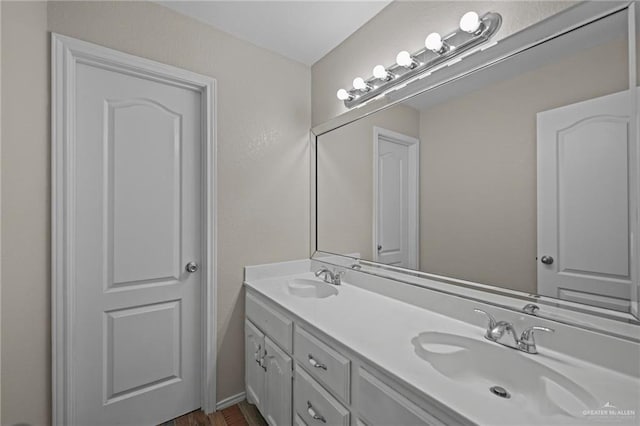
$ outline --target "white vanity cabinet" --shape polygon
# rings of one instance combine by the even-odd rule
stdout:
[[[265,381],[263,403],[265,417],[271,425],[287,425],[291,424],[291,407],[292,359],[275,345],[268,337],[265,337],[265,351],[263,360],[263,364],[265,369]]]
[[[247,398],[250,402],[256,405],[269,424],[273,426],[287,426],[292,424],[291,396],[292,388],[292,371],[293,365],[292,358],[274,341],[278,338],[280,345],[291,347],[291,332],[293,325],[292,321],[252,295],[248,295],[246,307],[247,311],[247,319],[245,323],[245,383]]]
[[[294,408],[297,418],[302,420],[302,424],[310,425],[316,425],[349,426],[350,422],[350,411],[345,407],[303,369],[297,364],[295,369],[296,373],[296,378],[294,384]]]
[[[291,395],[292,359],[280,349],[266,336],[255,327],[250,321],[245,321],[245,335],[247,348],[246,353],[246,390],[248,400],[255,404],[271,425],[291,425]]]
[[[376,372],[356,354],[312,330],[313,324],[304,324],[265,298],[249,290],[246,296],[245,344],[246,384],[247,400],[256,405],[269,424],[273,426],[289,425],[306,426],[351,426],[426,425],[439,426],[449,422],[439,420],[420,404],[421,397],[400,390],[402,386]],[[438,410],[440,417],[452,420],[447,416]]]
[[[312,377],[326,388],[334,392],[339,399],[344,403],[348,404],[350,401],[350,387],[351,361],[311,334],[297,325],[294,332],[294,357],[297,363],[307,369]]]
[[[445,424],[400,394],[390,386],[379,379],[363,368],[360,368],[358,378],[359,411],[361,418],[361,423],[372,425],[419,425],[423,424],[433,426]]]
[[[263,398],[265,393],[265,373],[262,359],[264,352],[265,336],[250,321],[246,320],[245,323],[245,384],[246,394],[248,401],[256,405],[261,412],[264,412]]]

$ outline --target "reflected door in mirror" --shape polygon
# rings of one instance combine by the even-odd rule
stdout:
[[[374,245],[375,260],[382,263],[395,266],[413,268],[418,268],[418,220],[417,208],[419,196],[418,192],[417,171],[419,166],[417,152],[418,140],[413,138],[383,129],[376,128],[374,132],[376,171],[374,175],[375,206],[374,219]]]
[[[629,156],[629,134],[631,111],[630,92],[625,91],[538,113],[538,292],[541,294],[622,311],[629,311],[632,271],[637,261],[633,255],[631,246],[632,226],[630,207],[635,211],[635,200],[629,186],[632,163]]]

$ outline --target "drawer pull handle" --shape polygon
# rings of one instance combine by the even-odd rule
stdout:
[[[309,363],[315,368],[319,368],[325,370],[327,370],[327,366],[321,363],[320,363],[316,360],[314,358],[311,354],[308,355]]]
[[[261,349],[262,351],[261,345],[258,345],[258,347],[254,355],[255,360],[258,365],[265,371],[267,371],[266,367],[264,363],[264,358],[266,355],[266,350],[264,353],[261,358],[260,355]]]
[[[323,423],[326,423],[326,418],[321,415],[317,413],[316,412],[313,407],[311,403],[312,402],[307,401],[308,410],[307,410],[309,415],[315,420],[317,420]]]
[[[266,358],[268,354],[267,355],[266,347],[263,353],[262,357],[259,364],[265,372],[267,371],[267,367],[266,365],[265,358]]]
[[[255,360],[260,366],[260,360],[259,355],[261,351],[261,345],[258,345],[258,347],[254,355]]]

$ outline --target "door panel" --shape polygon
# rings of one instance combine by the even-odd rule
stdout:
[[[630,289],[637,258],[631,243],[633,224],[637,203],[629,185],[634,164],[629,155],[635,142],[630,139],[631,101],[630,92],[622,92],[543,112],[538,115],[538,293],[546,295],[623,311],[629,311]],[[550,256],[554,262],[545,264],[541,262],[542,256]]]
[[[75,158],[75,235],[75,293],[72,373],[75,380],[75,420],[77,424],[107,425],[118,424],[157,424],[200,407],[200,297],[202,277],[200,272],[188,273],[184,268],[189,261],[201,262],[200,171],[201,158],[200,92],[103,68],[98,65],[78,63],[76,67]]]
[[[257,406],[260,411],[264,413],[264,404],[263,397],[265,393],[265,377],[262,358],[265,350],[265,339],[264,334],[257,329],[251,322],[245,320],[245,385],[248,401]]]
[[[265,337],[265,362],[266,371],[265,376],[264,413],[267,420],[271,426],[283,426],[290,425],[292,420],[291,392],[292,390],[292,361],[290,357],[282,351],[267,337]]]
[[[180,301],[168,302],[130,309],[124,309],[106,313],[106,372],[107,395],[106,404],[114,402],[116,398],[125,398],[136,392],[142,392],[174,380],[179,379],[181,362],[180,342],[181,338],[180,319]],[[144,339],[139,338],[144,335]]]
[[[568,129],[560,131],[558,135],[558,180],[559,244],[560,254],[558,259],[560,270],[591,275],[612,276],[629,279],[629,225],[628,202],[628,119],[614,117],[600,116],[585,120]]]
[[[106,101],[105,108],[107,113],[105,147],[106,194],[111,200],[107,226],[110,247],[107,255],[112,256],[111,265],[113,287],[160,280],[178,280],[181,268],[180,246],[181,226],[180,198],[181,194],[181,115],[165,108],[158,103],[143,98],[121,101]]]

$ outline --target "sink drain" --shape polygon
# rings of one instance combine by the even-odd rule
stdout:
[[[492,386],[490,389],[491,392],[496,395],[502,398],[510,398],[511,396],[507,390],[502,387],[498,386]]]

